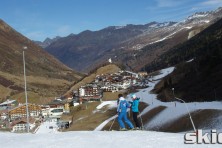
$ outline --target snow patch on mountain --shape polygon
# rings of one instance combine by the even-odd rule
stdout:
[[[191,29],[193,27],[190,26],[188,26],[184,28],[188,29]]]
[[[127,27],[125,26],[115,26],[115,30],[121,29]]]
[[[185,62],[187,62],[188,63],[193,61],[195,59],[191,59]]]
[[[189,20],[197,18],[201,18],[205,17],[209,15],[208,13],[204,14],[195,14],[191,16],[190,15],[187,19]]]
[[[166,22],[162,23],[156,23],[149,26],[151,28],[157,28],[166,27],[170,25],[170,22]]]
[[[181,28],[178,30],[170,34],[163,38],[152,42],[146,45],[149,45],[163,41],[171,37],[177,33],[184,29],[191,29],[191,27],[184,27],[182,28]]]

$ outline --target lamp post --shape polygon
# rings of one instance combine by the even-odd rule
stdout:
[[[29,115],[28,106],[27,95],[27,91],[26,87],[27,89],[26,82],[26,76],[25,61],[25,50],[27,49],[26,45],[24,48],[23,46],[23,59],[24,73],[24,77],[25,89],[25,93],[26,105],[26,109],[27,123],[27,128],[26,126],[27,130],[27,133],[29,133]]]
[[[194,130],[194,132],[196,132],[196,128],[192,119],[192,117],[189,110],[187,105],[185,101],[179,98],[175,97],[174,90],[174,88],[172,88],[174,98],[178,100],[183,102],[185,106],[187,111],[190,118],[190,120]]]

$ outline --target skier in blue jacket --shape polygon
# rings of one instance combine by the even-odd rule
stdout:
[[[130,129],[134,129],[134,126],[133,125],[127,117],[127,108],[131,107],[130,106],[130,104],[126,101],[124,97],[121,96],[119,99],[119,102],[117,107],[118,117],[118,122],[120,126],[120,130],[126,130],[124,122],[128,125]]]
[[[140,129],[141,127],[137,117],[139,112],[139,107],[138,109],[139,105],[139,100],[141,99],[135,96],[137,95],[133,94],[131,96],[132,100],[133,101],[129,103],[131,103],[131,107],[133,116],[133,119],[135,123],[136,127],[136,129]]]

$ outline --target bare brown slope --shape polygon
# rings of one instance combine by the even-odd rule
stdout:
[[[28,39],[17,32],[8,25],[1,20],[0,21],[0,50],[1,56],[0,54],[1,61],[0,70],[5,72],[9,72],[18,75],[22,73],[23,73],[22,53],[24,45],[25,47],[26,45],[28,49],[25,50],[26,57],[27,75],[31,74],[34,75],[40,75],[38,74],[52,76],[56,77],[61,76],[66,76],[66,74],[70,72],[72,73],[75,71],[73,71],[69,68],[60,62],[41,48]],[[55,75],[54,72],[61,72]],[[65,73],[63,73],[60,71],[65,71]],[[76,77],[78,77],[78,74],[76,74]]]
[[[68,89],[68,85],[74,81],[76,81],[83,76],[79,73],[75,72],[71,69],[66,66],[50,55],[41,48],[25,37],[16,31],[4,22],[5,21],[0,20],[0,76],[2,81],[0,81],[1,92],[0,97],[4,98],[7,96],[12,96],[19,93],[23,91],[23,58],[22,53],[25,46],[28,48],[25,50],[26,68],[27,80],[28,86],[28,90],[37,94],[36,96],[42,96],[42,89],[44,85],[45,95],[48,96],[46,92],[50,93],[50,87],[59,86],[59,93],[64,92],[63,88],[64,89]],[[54,95],[52,96],[57,96],[58,94],[57,90],[54,90]],[[50,86],[53,84],[55,86]],[[53,89],[58,89],[57,87]]]

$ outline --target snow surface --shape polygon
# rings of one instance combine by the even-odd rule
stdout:
[[[117,106],[116,103],[118,102],[114,101],[103,101],[101,104],[96,107],[96,109],[100,109],[107,105],[108,105],[109,108],[113,108]]]
[[[115,30],[121,29],[127,27],[125,26],[115,26]]]
[[[49,133],[55,133],[59,131],[57,131],[58,127],[56,123],[57,123],[56,120],[57,119],[50,119],[52,120],[47,120],[47,121],[42,123],[39,127],[39,128],[36,132],[36,134]],[[50,128],[51,127],[53,128]]]
[[[189,19],[187,20],[197,18],[202,18],[207,16],[208,15],[210,14],[196,14],[194,15],[193,15],[187,18]]]
[[[193,27],[190,26],[188,26],[184,28],[190,29]]]
[[[195,59],[191,59],[185,62],[187,62],[188,63],[193,61]]]
[[[123,132],[115,131],[76,131],[74,132],[55,133],[41,134],[26,134],[4,133],[0,133],[1,147],[6,148],[72,148],[70,147],[77,148],[135,148],[158,148],[162,147],[167,148],[176,148],[199,147],[203,148],[208,147],[212,147],[216,148],[222,146],[218,144],[203,145],[205,144],[184,144],[184,134],[180,133],[165,133],[161,132],[141,131],[121,131]]]
[[[8,100],[0,104],[0,106],[1,106],[13,103],[14,102],[16,101],[14,100]]]

